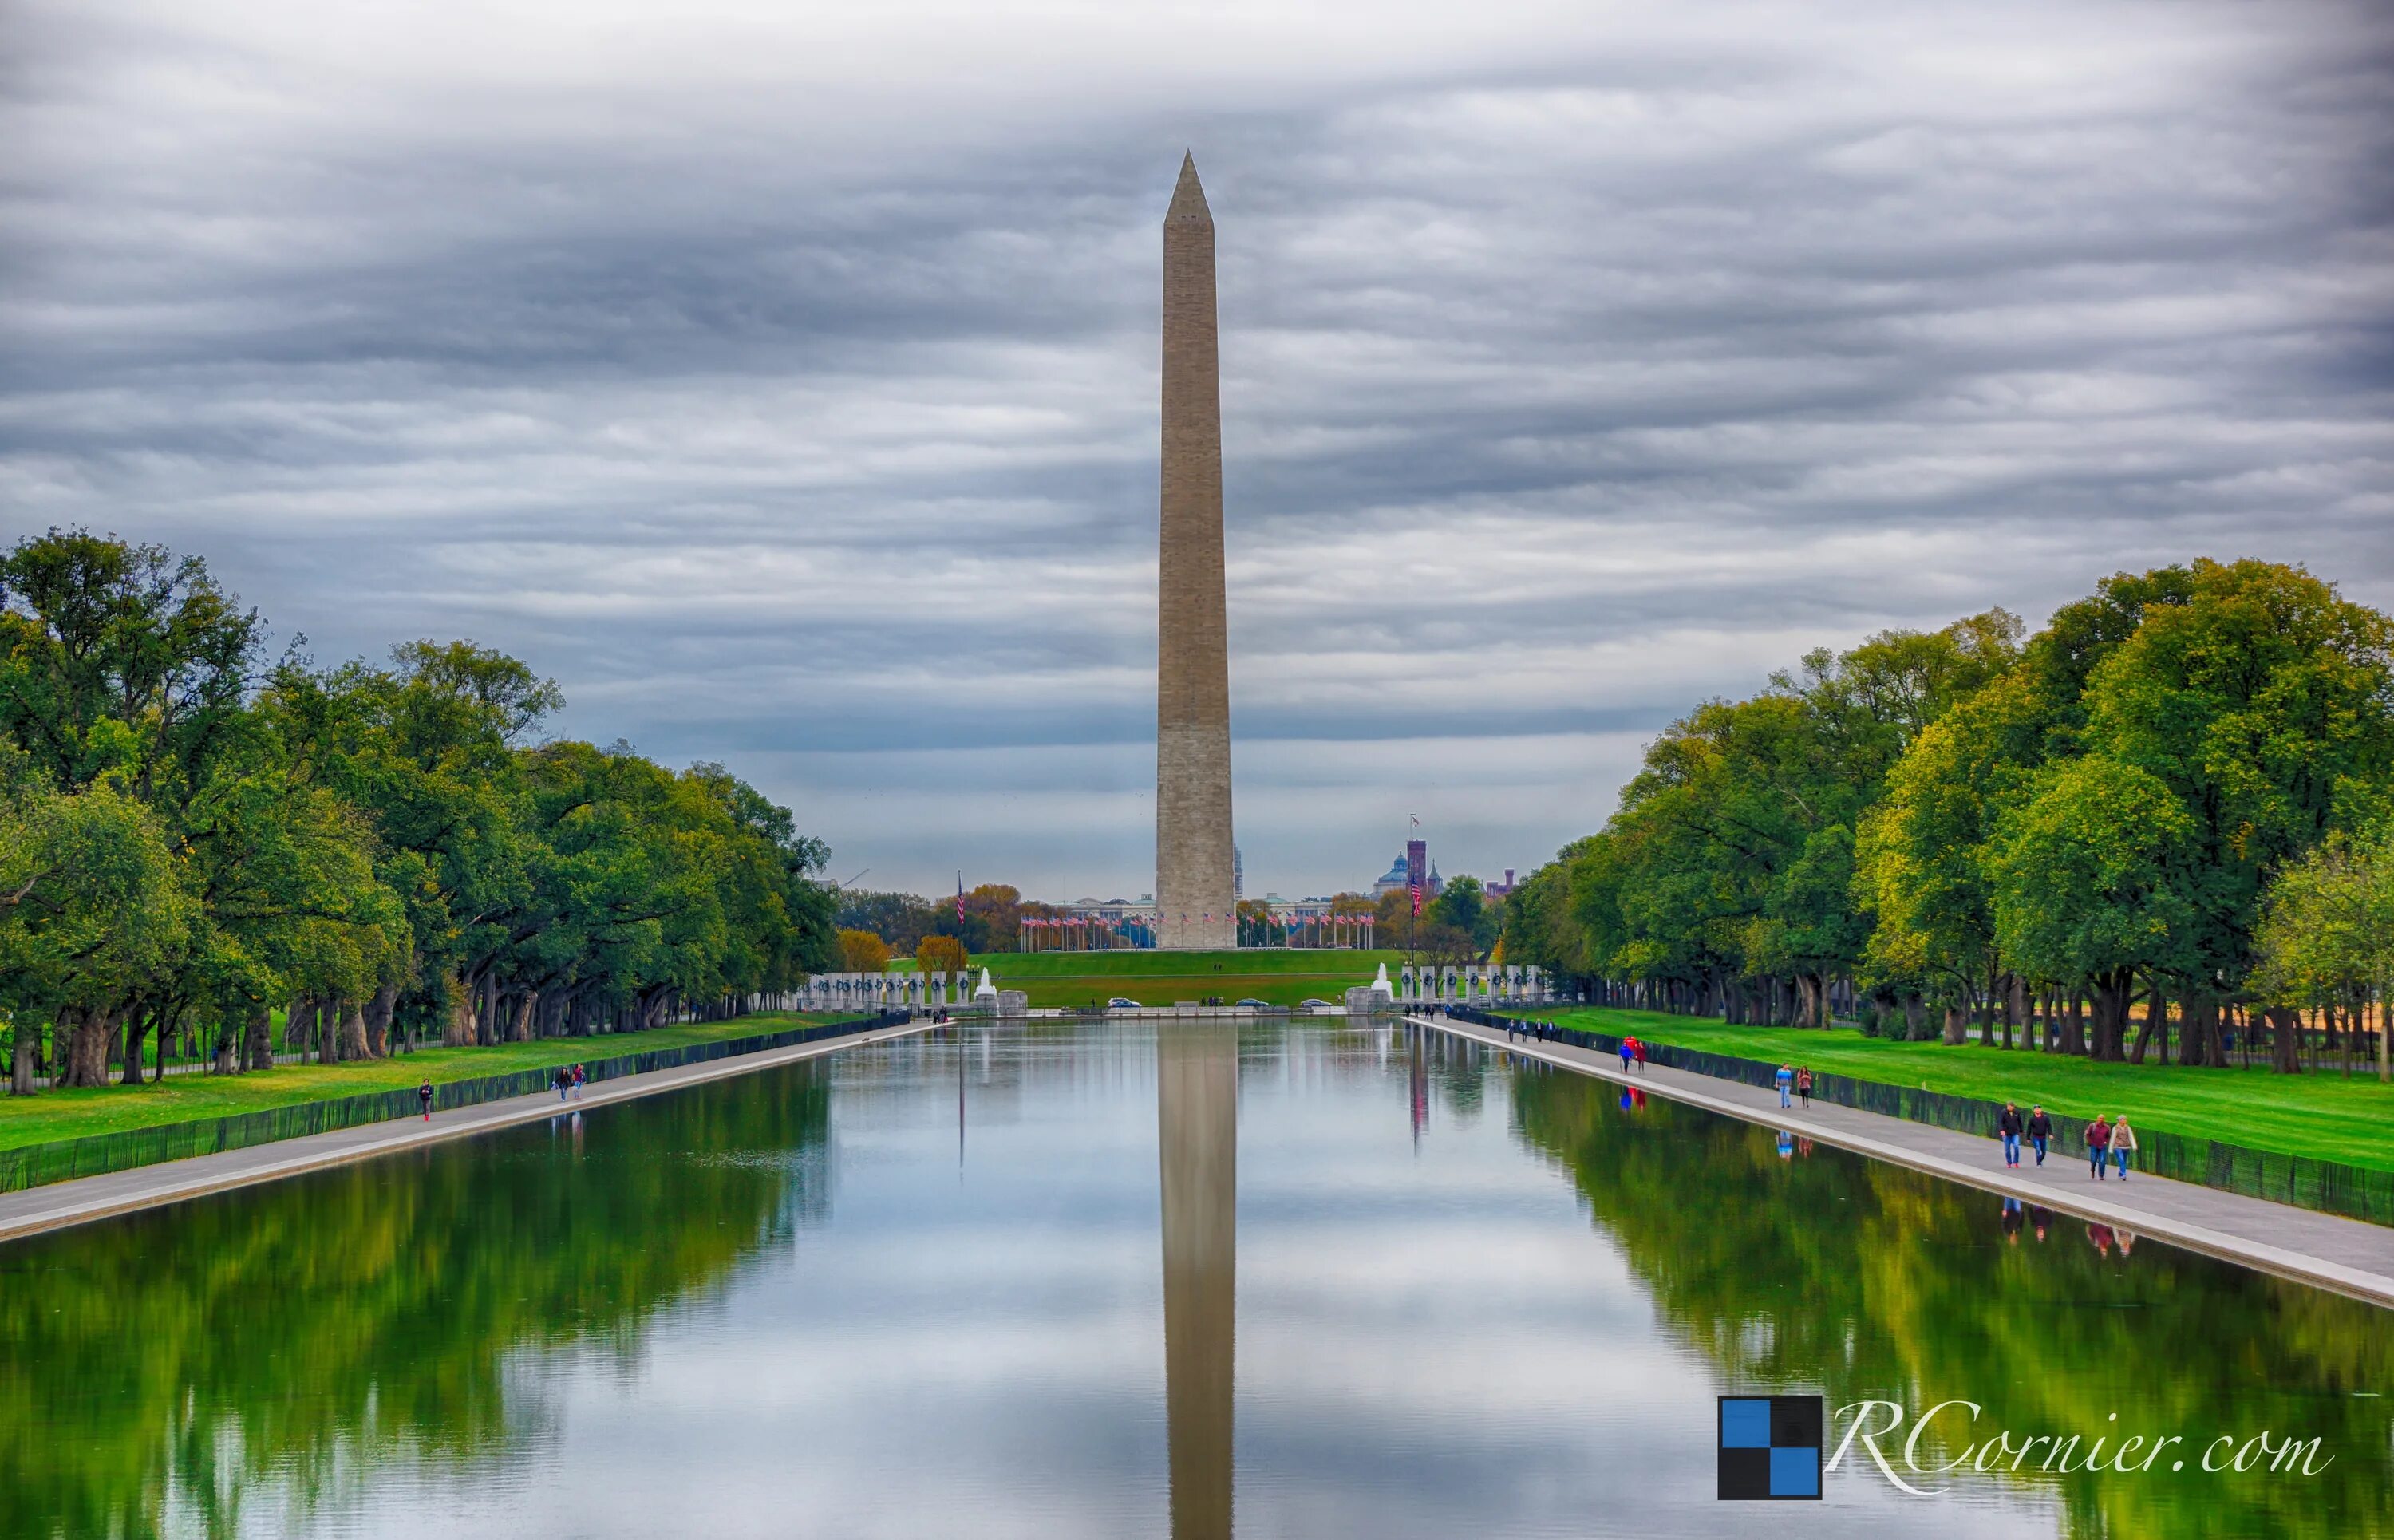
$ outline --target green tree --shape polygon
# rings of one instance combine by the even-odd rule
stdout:
[[[2042,776],[2032,797],[2003,817],[1989,860],[1998,945],[2019,965],[2038,976],[2085,983],[2095,1002],[2094,1057],[2113,1062],[2122,1059],[2130,994],[2139,972],[2181,972],[2192,921],[2181,876],[2196,835],[2194,822],[2156,777],[2100,756],[2061,761]]]
[[[2263,997],[2282,1007],[2343,1007],[2354,1022],[2365,1020],[2372,1002],[2378,1006],[2377,1057],[2380,1080],[2394,1078],[2389,1045],[2394,1039],[2394,819],[2383,820],[2355,837],[2336,835],[2277,874],[2267,893],[2256,939],[2258,957],[2254,981]]]

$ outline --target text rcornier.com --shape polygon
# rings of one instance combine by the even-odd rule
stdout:
[[[2316,1475],[2333,1464],[2334,1455],[2321,1456],[2319,1438],[2298,1439],[2264,1430],[2243,1437],[2225,1433],[2211,1437],[2168,1434],[2120,1436],[2115,1427],[2089,1440],[2077,1435],[2042,1434],[2021,1436],[2004,1429],[1983,1438],[1972,1437],[1981,1406],[1964,1400],[1948,1400],[1930,1406],[1907,1427],[1905,1407],[1892,1401],[1865,1400],[1837,1408],[1836,1416],[1852,1418],[1822,1469],[1835,1472],[1856,1446],[1899,1490],[1916,1495],[1935,1495],[1948,1488],[1915,1484],[1920,1480],[1960,1471],[2135,1474],[2157,1470]],[[1947,1443],[1963,1439],[1959,1453],[1940,1461],[1921,1446],[1931,1431]]]

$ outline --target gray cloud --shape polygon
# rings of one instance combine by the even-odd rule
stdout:
[[[2305,560],[2370,602],[2394,602],[2394,25],[2372,6],[1702,7],[1682,17],[1524,5],[1151,17],[1098,9],[492,7],[333,18],[272,0],[187,10],[125,1],[14,6],[1,21],[0,533],[76,520],[193,549],[322,658],[377,652],[400,636],[461,634],[521,652],[567,685],[569,731],[741,767],[880,879],[938,887],[958,865],[1057,894],[1149,887],[1157,222],[1179,147],[1194,144],[1219,226],[1240,832],[1254,886],[1314,892],[1368,878],[1419,812],[1447,869],[1527,866],[1601,820],[1643,734],[1702,694],[1744,691],[1804,649],[2002,603],[2034,619],[2113,569],[2211,553]]]

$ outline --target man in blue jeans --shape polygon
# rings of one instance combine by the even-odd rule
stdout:
[[[2026,1132],[2034,1152],[2037,1165],[2041,1166],[2045,1162],[2052,1131],[2051,1120],[2041,1105],[2033,1105],[2026,1125]]]
[[[1780,1097],[1780,1104],[1782,1109],[1791,1107],[1790,1091],[1793,1080],[1793,1070],[1788,1064],[1782,1063],[1776,1071],[1774,1078]]]
[[[2002,1140],[2006,1168],[2017,1168],[2019,1162],[2019,1146],[2025,1125],[2014,1103],[2006,1101],[1998,1118],[1998,1131]]]

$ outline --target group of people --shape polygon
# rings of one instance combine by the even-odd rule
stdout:
[[[1624,1073],[1641,1073],[1647,1060],[1647,1046],[1634,1035],[1621,1040],[1618,1050]]]
[[[558,1092],[560,1101],[580,1097],[581,1089],[588,1076],[584,1063],[576,1062],[570,1065],[560,1066],[552,1076],[552,1086]]]
[[[1773,1078],[1780,1096],[1780,1105],[1783,1110],[1794,1104],[1790,1098],[1799,1099],[1804,1109],[1808,1110],[1814,1085],[1813,1073],[1808,1066],[1796,1067],[1782,1062],[1776,1071]]]
[[[1507,1042],[1525,1039],[1538,1041],[1550,1041],[1555,1029],[1553,1023],[1540,1020],[1524,1020],[1506,1018]]]
[[[2115,1119],[2098,1113],[2083,1133],[2088,1156],[2090,1179],[2106,1180],[2114,1166],[2122,1181],[2126,1179],[2138,1141],[2124,1112]],[[2023,1137],[2030,1142],[2037,1165],[2044,1165],[2054,1125],[2042,1105],[2033,1105],[2024,1120],[2015,1103],[2006,1102],[1997,1120],[1997,1133],[2003,1144],[2006,1167],[2019,1167]]]

